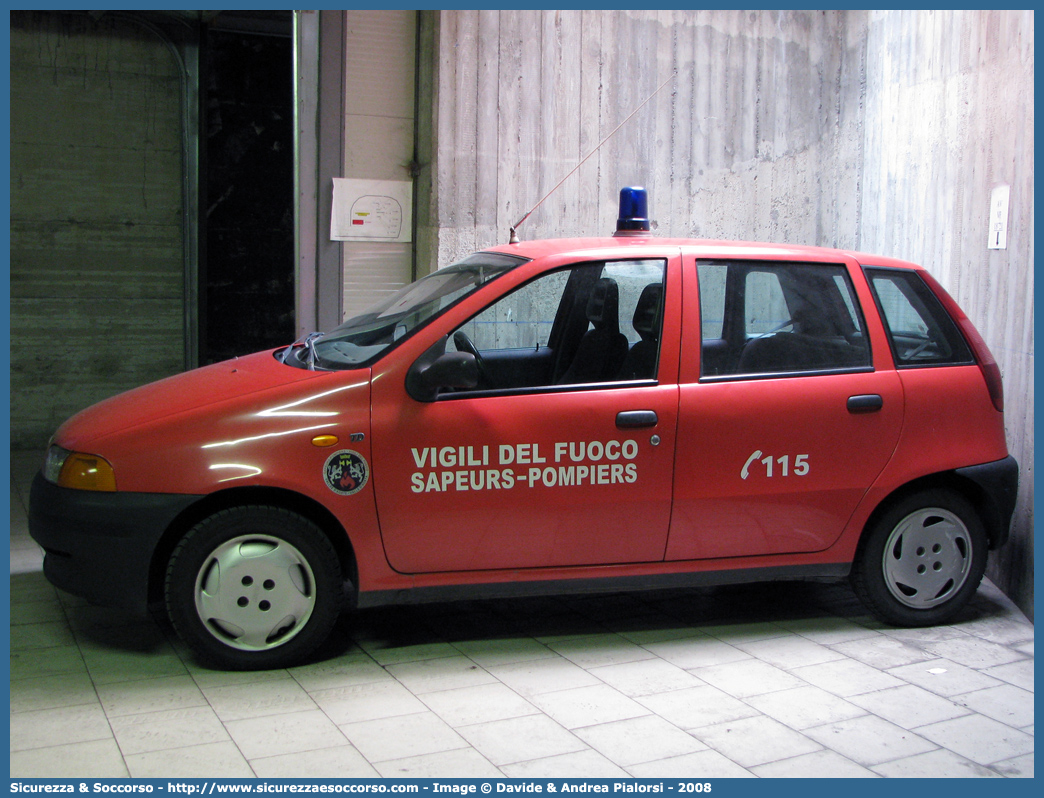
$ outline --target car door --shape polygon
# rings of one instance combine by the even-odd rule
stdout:
[[[870,299],[858,273],[850,265],[736,260],[686,264],[700,279],[700,327],[687,330],[683,351],[674,514],[667,554],[667,560],[742,557],[821,551],[837,540],[861,498],[884,468],[896,446],[903,415],[903,391],[877,324],[869,330],[858,299]]]
[[[677,409],[677,363],[680,299],[680,260],[677,256],[575,263],[531,280],[467,318],[451,317],[425,332],[430,343],[477,353],[482,363],[479,384],[472,390],[441,393],[435,401],[418,401],[407,392],[403,369],[412,363],[392,363],[374,370],[372,419],[375,492],[386,555],[393,568],[404,573],[532,568],[658,561],[663,559],[669,523]],[[645,374],[620,377],[636,344],[656,337],[654,357]]]

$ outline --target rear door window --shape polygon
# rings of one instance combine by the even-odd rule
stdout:
[[[858,305],[844,265],[739,261],[733,262],[699,262],[698,267],[703,335],[701,370],[702,378],[772,376],[871,368],[870,351]]]

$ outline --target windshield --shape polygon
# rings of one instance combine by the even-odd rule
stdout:
[[[477,253],[457,263],[438,270],[424,278],[403,288],[365,312],[349,319],[328,333],[311,339],[307,345],[295,349],[293,359],[283,361],[303,366],[314,358],[314,364],[320,368],[341,369],[358,367],[373,361],[386,350],[488,282],[524,262],[524,258],[493,253]]]

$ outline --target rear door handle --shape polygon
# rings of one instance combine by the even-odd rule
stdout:
[[[851,414],[875,412],[881,410],[883,406],[883,398],[877,394],[871,394],[867,395],[857,395],[849,397],[847,401],[847,409]]]
[[[632,411],[622,411],[617,414],[616,421],[617,428],[638,428],[655,426],[658,422],[658,418],[656,412],[651,410],[636,410]]]

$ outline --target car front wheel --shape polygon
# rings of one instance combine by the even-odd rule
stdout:
[[[982,522],[971,504],[955,491],[936,489],[915,494],[899,502],[883,514],[870,528],[853,568],[852,583],[857,594],[870,611],[886,622],[901,626],[928,626],[948,622],[963,608],[975,593],[984,573],[987,557],[988,541]]]
[[[201,660],[219,667],[237,670],[279,668],[301,661],[325,641],[343,607],[343,581],[338,558],[329,541],[317,527],[302,516],[277,507],[253,506],[224,510],[205,519],[188,532],[175,549],[168,564],[165,587],[167,609],[175,629]]]

